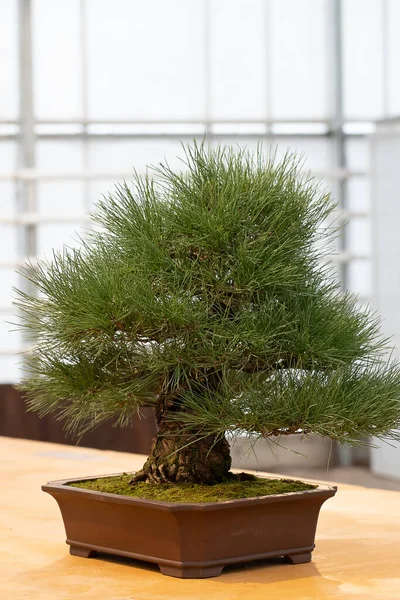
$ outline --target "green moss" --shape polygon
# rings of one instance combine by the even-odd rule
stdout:
[[[161,484],[139,483],[128,485],[132,475],[124,474],[123,475],[83,481],[69,484],[74,487],[127,496],[170,502],[201,503],[247,498],[315,489],[317,486],[298,481],[286,479],[273,479],[258,478],[248,481],[239,481],[232,479],[220,484],[210,486],[197,484]]]

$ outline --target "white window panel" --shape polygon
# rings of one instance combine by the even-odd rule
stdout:
[[[13,119],[17,118],[19,106],[18,77],[18,13],[17,15],[18,3],[16,0],[2,0],[0,10],[0,71],[1,75],[0,80],[0,119]]]
[[[320,137],[294,137],[286,136],[282,137],[276,136],[265,140],[254,138],[245,138],[225,137],[222,135],[215,138],[213,145],[231,145],[234,149],[245,148],[251,153],[255,153],[260,146],[264,154],[268,156],[276,153],[276,157],[278,161],[282,159],[286,153],[296,154],[300,160],[303,159],[304,169],[308,169],[320,171],[326,171],[332,168],[333,152],[334,147],[332,141],[326,138]]]
[[[316,178],[320,180],[322,188],[328,193],[329,193],[334,202],[338,203],[341,198],[341,192],[340,188],[341,180],[336,178],[330,177],[324,177],[320,178]]]
[[[369,170],[370,162],[370,143],[368,138],[364,137],[350,139],[346,139],[345,146],[347,167],[352,170],[357,170],[366,172]]]
[[[267,67],[266,45],[265,4],[264,0],[219,0],[210,3],[211,14],[210,25],[210,70],[211,102],[210,111],[212,119],[265,119],[267,115],[266,71]]]
[[[33,61],[34,83],[34,98],[35,114],[38,119],[48,119],[79,118],[82,114],[81,65],[80,46],[81,42],[80,21],[80,0],[33,0]]]
[[[96,139],[89,140],[89,170],[99,170],[120,172],[129,174],[134,168],[140,172],[144,172],[146,165],[156,165],[167,160],[172,169],[183,169],[184,165],[181,160],[184,156],[184,150],[179,139]],[[278,161],[287,151],[298,154],[299,158],[304,157],[304,168],[325,172],[332,168],[334,146],[332,141],[326,138],[318,137],[303,138],[279,137],[275,136],[272,141],[263,140],[252,137],[236,137],[220,135],[215,137],[212,142],[212,146],[223,145],[231,146],[237,150],[239,146],[255,153],[260,143],[265,155],[276,152]]]
[[[254,138],[238,138],[219,136],[214,140],[213,145],[230,145],[236,150],[238,147],[245,148],[251,153],[255,153],[260,145],[265,156],[271,156],[276,155],[276,161],[281,160],[287,152],[297,155],[300,162],[305,173],[309,171],[314,175],[322,190],[331,193],[333,200],[337,198],[336,192],[338,183],[337,179],[328,176],[333,164],[334,143],[327,138],[318,137],[302,138],[279,137],[277,136],[269,140],[260,141]]]
[[[276,119],[322,119],[327,118],[329,109],[328,102],[330,90],[328,86],[330,79],[327,75],[328,65],[328,13],[329,3],[325,0],[308,0],[304,3],[297,0],[270,0],[270,22],[268,27],[270,54],[269,63],[271,67],[270,116]]]
[[[11,267],[3,268],[0,267],[0,307],[6,307],[11,306],[12,301],[13,297],[13,293],[12,288],[17,286],[18,280],[19,278],[15,270]]]
[[[0,384],[14,384],[21,380],[21,365],[22,357],[17,355],[5,356],[0,356]]]
[[[389,215],[379,209],[372,226],[374,239],[373,268],[373,279],[374,286],[372,299],[375,307],[383,317],[382,330],[385,335],[395,335],[396,343],[400,344],[399,294],[400,286],[400,271],[397,267],[399,252],[398,220],[396,206]],[[378,183],[379,188],[382,186]]]
[[[362,260],[354,259],[348,264],[347,271],[348,277],[347,281],[349,289],[353,292],[364,298],[370,297],[372,292],[372,275],[371,262],[368,260]]]
[[[348,209],[355,212],[359,211],[368,212],[370,208],[370,180],[366,177],[351,177],[347,183],[347,192],[346,197]]]
[[[160,163],[168,162],[169,166],[176,170],[185,170],[185,165],[182,161],[185,152],[179,139],[92,139],[88,142],[89,152],[89,169],[93,172],[99,172],[110,173],[110,177],[104,177],[89,182],[88,186],[89,194],[89,207],[93,207],[102,196],[114,192],[116,184],[124,179],[128,182],[132,179],[134,169],[140,174],[144,174],[147,167],[156,166]]]
[[[273,139],[272,146],[277,148],[277,158],[281,157],[288,151],[295,154],[304,159],[304,168],[319,171],[326,171],[331,169],[334,162],[334,145],[332,141],[326,138],[319,137],[299,138],[293,138],[289,137],[276,137]]]
[[[51,223],[43,223],[37,226],[37,254],[40,259],[52,259],[53,250],[61,250],[64,246],[70,248],[78,248],[81,244],[79,236],[83,237],[84,231],[78,224],[64,223],[59,223],[55,224]]]
[[[0,223],[2,218],[5,218],[14,216],[16,212],[15,191],[15,185],[13,181],[0,181]]]
[[[16,200],[15,185],[14,181],[10,179],[9,181],[5,180],[0,180],[0,219],[14,215],[16,211]],[[15,170],[16,166],[17,146],[16,142],[9,140],[0,141],[0,173],[11,173]],[[2,100],[0,97],[0,106]],[[1,77],[0,79],[0,86],[1,84]]]
[[[383,94],[383,64],[382,15],[382,0],[349,0],[343,3],[343,18],[342,22],[343,40],[344,115],[349,119],[374,119],[382,116],[384,99]]]
[[[37,192],[37,211],[40,217],[48,217],[64,219],[64,218],[73,219],[83,219],[85,215],[84,190],[84,186],[82,182],[78,181],[64,181],[60,181],[42,182],[38,183],[36,190]]]
[[[88,51],[88,84],[89,114],[92,119],[116,118],[121,119],[189,119],[201,118],[204,114],[205,79],[204,68],[204,25],[203,4],[202,0],[145,0],[113,0],[87,0]]]
[[[81,171],[83,168],[83,142],[80,140],[55,140],[49,139],[47,140],[38,140],[35,147],[36,151],[36,166],[39,171]]]
[[[184,152],[181,141],[178,139],[139,139],[91,139],[89,142],[89,168],[94,171],[114,171],[118,173],[127,174],[133,173],[134,168],[140,173],[145,171],[146,166],[155,165],[166,160],[172,168],[182,169],[184,166],[179,157],[184,158]]]
[[[17,229],[13,225],[0,223],[0,261],[8,261],[17,260],[18,256],[18,246]]]
[[[20,349],[22,342],[22,335],[21,331],[16,331],[16,327],[17,315],[16,317],[17,309],[13,308],[8,311],[0,311],[0,349],[6,349],[12,351],[17,351]]]
[[[88,207],[90,211],[94,210],[99,200],[102,200],[104,196],[108,197],[107,196],[115,191],[115,187],[118,182],[117,180],[105,179],[90,181],[88,185]]]
[[[346,225],[347,239],[347,246],[349,251],[357,255],[369,255],[371,251],[371,237],[370,224],[368,219],[360,217],[360,218],[353,217]]]
[[[388,96],[387,100],[388,104],[387,108],[390,115],[400,115],[400,85],[399,68],[400,46],[400,38],[399,34],[400,22],[400,4],[399,0],[386,0],[387,4],[387,49],[388,53],[387,58]]]
[[[374,304],[383,318],[382,330],[385,335],[394,335],[395,344],[400,344],[400,323],[399,314],[400,292],[400,270],[397,265],[400,254],[400,241],[399,230],[400,214],[399,191],[400,140],[394,128],[393,133],[379,134],[372,137],[371,142],[373,162],[372,181],[372,217],[371,221],[373,234],[373,281],[374,285],[373,294]]]
[[[80,180],[39,180],[36,188],[37,204],[38,215],[45,217],[76,218],[83,218],[86,212],[84,183]],[[36,145],[36,154],[37,166],[39,173],[61,173],[66,172],[77,174],[83,172],[83,143],[79,140],[39,140]]]

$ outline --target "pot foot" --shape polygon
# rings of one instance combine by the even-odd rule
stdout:
[[[180,578],[196,578],[200,579],[205,578],[215,577],[219,576],[222,572],[224,565],[208,567],[173,567],[159,564],[160,571],[163,575]]]
[[[290,563],[291,564],[299,564],[311,562],[311,552],[303,552],[305,553],[286,555],[285,558],[286,562]]]
[[[96,556],[97,555],[97,551],[86,548],[71,545],[70,548],[70,554],[76,556],[78,556],[84,558],[92,558]]]

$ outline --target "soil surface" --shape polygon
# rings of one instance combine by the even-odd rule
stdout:
[[[132,474],[124,474],[118,476],[108,477],[71,483],[70,486],[92,490],[133,497],[170,502],[198,503],[217,502],[221,501],[286,493],[315,489],[317,486],[294,480],[286,479],[268,479],[255,477],[251,479],[239,480],[235,478],[229,479],[225,482],[214,485],[206,485],[186,483],[174,484],[135,483],[131,485]]]

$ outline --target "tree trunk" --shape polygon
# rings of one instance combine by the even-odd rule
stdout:
[[[149,457],[141,470],[131,479],[131,484],[141,481],[147,481],[153,483],[197,483],[211,485],[222,481],[227,478],[231,466],[230,447],[225,437],[215,440],[213,436],[204,437],[198,432],[187,432],[183,430],[183,426],[179,422],[160,419],[158,432],[154,439]]]

